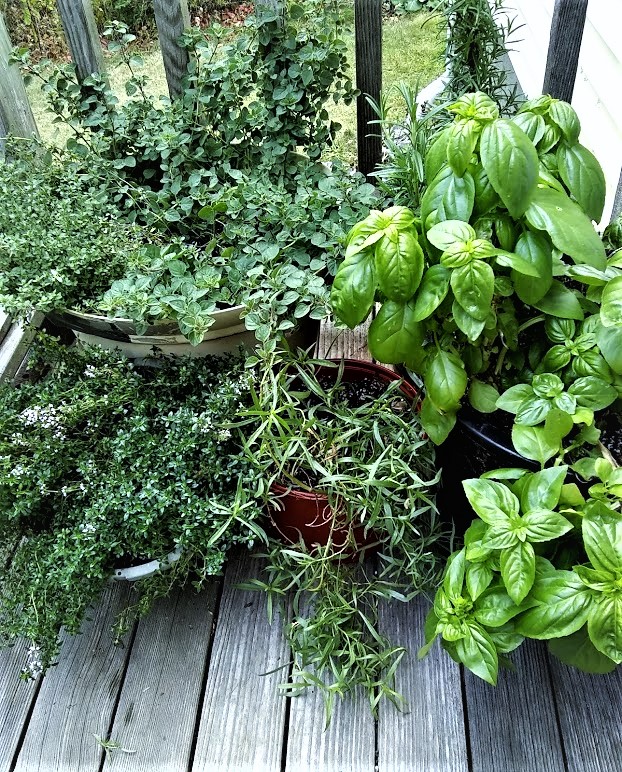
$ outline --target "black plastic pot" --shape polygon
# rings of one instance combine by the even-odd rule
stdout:
[[[442,469],[441,484],[436,498],[441,516],[446,521],[454,523],[458,534],[462,535],[475,516],[465,495],[462,484],[462,480],[480,477],[483,473],[502,467],[513,467],[526,469],[530,471],[539,471],[540,465],[523,457],[514,450],[511,439],[511,415],[498,411],[488,414],[481,413],[466,405],[460,409],[456,425],[444,443],[437,448],[437,463]]]

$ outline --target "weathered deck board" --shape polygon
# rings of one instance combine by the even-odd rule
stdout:
[[[15,768],[15,772],[99,772],[103,751],[94,735],[103,738],[107,736],[129,653],[128,649],[113,645],[110,629],[115,617],[127,604],[128,588],[120,584],[107,588],[90,621],[85,621],[81,635],[65,638],[58,664],[49,670],[43,681]]]
[[[216,579],[209,588],[197,595],[190,591],[176,590],[167,598],[161,600],[148,616],[139,623],[110,738],[132,753],[113,751],[107,755],[103,772],[176,771],[187,769],[191,756],[196,720],[212,631],[213,615],[220,583]]]
[[[392,642],[404,646],[408,651],[396,672],[396,688],[408,701],[408,712],[400,712],[392,705],[385,702],[380,706],[378,728],[378,772],[467,772],[468,766],[460,675],[460,670],[437,645],[424,660],[417,660],[417,651],[424,644],[423,627],[429,604],[422,597],[407,604],[396,603],[381,607],[381,630]],[[491,767],[488,772],[509,772],[501,768]]]
[[[335,696],[330,726],[326,727],[326,717],[324,697],[320,689],[307,689],[304,693],[291,699],[288,725],[286,767],[286,772],[314,772],[319,769],[323,772],[340,772],[344,770],[351,772],[374,772],[375,762],[375,722],[365,695],[361,689],[354,699],[350,696],[344,699]],[[311,604],[308,598],[300,611],[304,615],[311,613]]]
[[[372,319],[370,319],[364,324],[359,326],[353,331],[335,328],[332,323],[326,322],[321,324],[317,348],[317,356],[321,358],[350,358],[370,361],[370,356],[367,347],[367,332]]]
[[[375,722],[365,695],[361,692],[354,698],[336,699],[330,725],[325,729],[325,710],[323,697],[319,690],[314,689],[291,699],[285,772],[343,772],[375,772]]]
[[[613,673],[606,675],[589,675],[567,667],[551,656],[551,669],[553,686],[557,699],[559,719],[569,772],[616,772],[622,768],[622,668],[618,667]]]
[[[511,657],[517,672],[500,671],[497,687],[492,687],[469,672],[465,671],[465,687],[473,772],[490,772],[497,769],[506,772],[527,772],[534,769],[540,772],[564,772],[565,768],[549,674],[545,647],[537,642],[527,641]]]
[[[285,680],[289,655],[278,618],[270,625],[267,618],[265,598],[259,593],[236,589],[236,584],[259,576],[261,561],[244,553],[239,559],[231,561],[226,573],[210,663],[193,767],[194,772],[280,772],[287,702],[278,692],[278,684]]]
[[[27,352],[34,335],[35,329],[42,321],[43,315],[38,312],[34,314],[30,326],[25,327],[18,324],[12,324],[0,340],[0,381],[14,377],[22,362]]]
[[[24,681],[19,678],[19,674],[26,661],[27,651],[29,645],[28,641],[21,641],[13,647],[0,652],[0,772],[9,772],[22,735],[23,728],[26,724],[29,712],[37,693],[38,683],[34,681]]]

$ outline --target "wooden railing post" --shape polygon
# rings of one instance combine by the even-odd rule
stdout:
[[[578,62],[586,16],[588,0],[555,0],[555,4],[551,28],[550,38],[542,93],[570,102],[572,98],[578,66]]]
[[[611,220],[615,219],[618,215],[622,214],[622,169],[621,171],[615,195],[612,209]]]
[[[17,66],[8,64],[9,57],[12,46],[2,13],[0,13],[0,151],[3,151],[3,139],[9,134],[21,137],[38,137],[38,131],[20,72]]]
[[[170,97],[174,98],[180,94],[182,79],[186,73],[189,59],[188,52],[177,43],[179,39],[185,30],[190,27],[190,18],[187,0],[154,0],[153,4],[160,45]]]
[[[357,134],[358,170],[366,176],[370,175],[381,161],[382,143],[379,127],[369,125],[370,121],[378,118],[366,98],[367,94],[377,102],[380,98],[382,79],[382,0],[355,0],[355,46],[356,84],[361,93],[357,100]]]
[[[93,73],[103,73],[105,69],[102,50],[93,11],[91,0],[56,0],[64,31],[76,69],[77,78],[81,81]]]

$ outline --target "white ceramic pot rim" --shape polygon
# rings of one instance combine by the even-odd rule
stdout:
[[[175,550],[169,553],[164,560],[153,560],[143,564],[126,568],[115,569],[111,578],[116,581],[135,581],[149,577],[160,571],[166,570],[179,559],[182,553],[181,547],[179,545]]]

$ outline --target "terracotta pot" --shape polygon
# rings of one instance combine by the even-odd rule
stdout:
[[[318,545],[324,546],[331,540],[336,552],[343,551],[344,557],[351,558],[358,551],[365,549],[373,549],[377,542],[376,536],[369,530],[366,535],[363,525],[349,526],[335,522],[326,496],[321,492],[309,492],[289,488],[279,483],[271,485],[271,490],[278,498],[278,506],[271,508],[271,520],[276,533],[286,542],[291,544],[298,543],[301,538],[306,546],[311,549]],[[394,381],[402,379],[399,375],[385,367],[369,362],[345,359],[342,379],[343,383],[354,383],[370,377],[388,385]],[[418,391],[411,384],[403,381],[399,390],[410,403],[419,399]],[[326,367],[318,367],[315,373],[337,377],[337,369]],[[341,359],[332,359],[335,363],[341,363]]]

